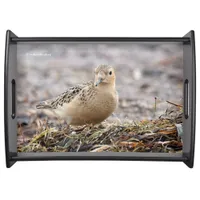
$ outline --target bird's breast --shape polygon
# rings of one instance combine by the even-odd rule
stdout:
[[[90,110],[94,112],[98,115],[109,115],[114,111],[117,106],[118,98],[115,93],[109,92],[106,92],[102,93],[98,93],[98,94],[94,96],[94,98],[87,102],[87,106]]]
[[[79,99],[78,97],[67,106],[66,113],[69,118],[70,115],[71,122],[69,122],[73,125],[92,124],[96,124],[101,122],[107,118],[113,113],[117,106],[118,98],[116,92],[97,92],[92,95],[92,94],[86,98],[82,95],[79,96]]]

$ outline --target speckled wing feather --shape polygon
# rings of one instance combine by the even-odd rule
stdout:
[[[86,87],[91,86],[93,85],[93,81],[91,81],[81,84],[79,84],[76,86],[71,87],[64,92],[62,94],[55,98],[40,102],[40,103],[36,105],[36,108],[39,109],[55,109],[59,106],[61,106],[65,103],[70,103],[74,98],[76,96]]]

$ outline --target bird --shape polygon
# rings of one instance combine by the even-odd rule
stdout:
[[[100,65],[95,68],[94,73],[94,80],[92,81],[85,82],[69,88],[64,92],[58,96],[54,98],[38,103],[36,106],[37,109],[50,109],[58,117],[65,120],[68,125],[74,125],[78,126],[83,125],[92,125],[99,124],[110,116],[116,109],[118,105],[118,94],[116,90],[116,77],[114,68],[112,66],[103,64],[105,65]]]

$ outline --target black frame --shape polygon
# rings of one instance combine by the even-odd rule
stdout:
[[[17,161],[55,160],[130,160],[153,161],[183,161],[188,167],[192,168],[194,163],[195,128],[196,108],[196,74],[195,51],[195,44],[194,31],[191,31],[183,37],[155,37],[151,38],[147,37],[95,37],[18,37],[9,30],[6,33],[5,57],[4,100],[5,130],[6,166],[9,168]],[[17,42],[183,42],[183,54],[184,80],[188,84],[184,84],[187,90],[184,87],[184,119],[183,123],[184,127],[183,148],[183,153],[170,154],[168,153],[136,153],[129,152],[125,153],[111,152],[94,153],[86,152],[71,152],[65,153],[53,152],[31,153],[17,153],[17,144],[16,121],[14,112],[15,108],[12,108],[16,105],[14,93],[12,87],[14,82],[17,84],[16,73],[16,68]]]

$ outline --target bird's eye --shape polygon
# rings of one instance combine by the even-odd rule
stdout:
[[[112,75],[112,71],[111,72],[110,70],[109,75]]]

